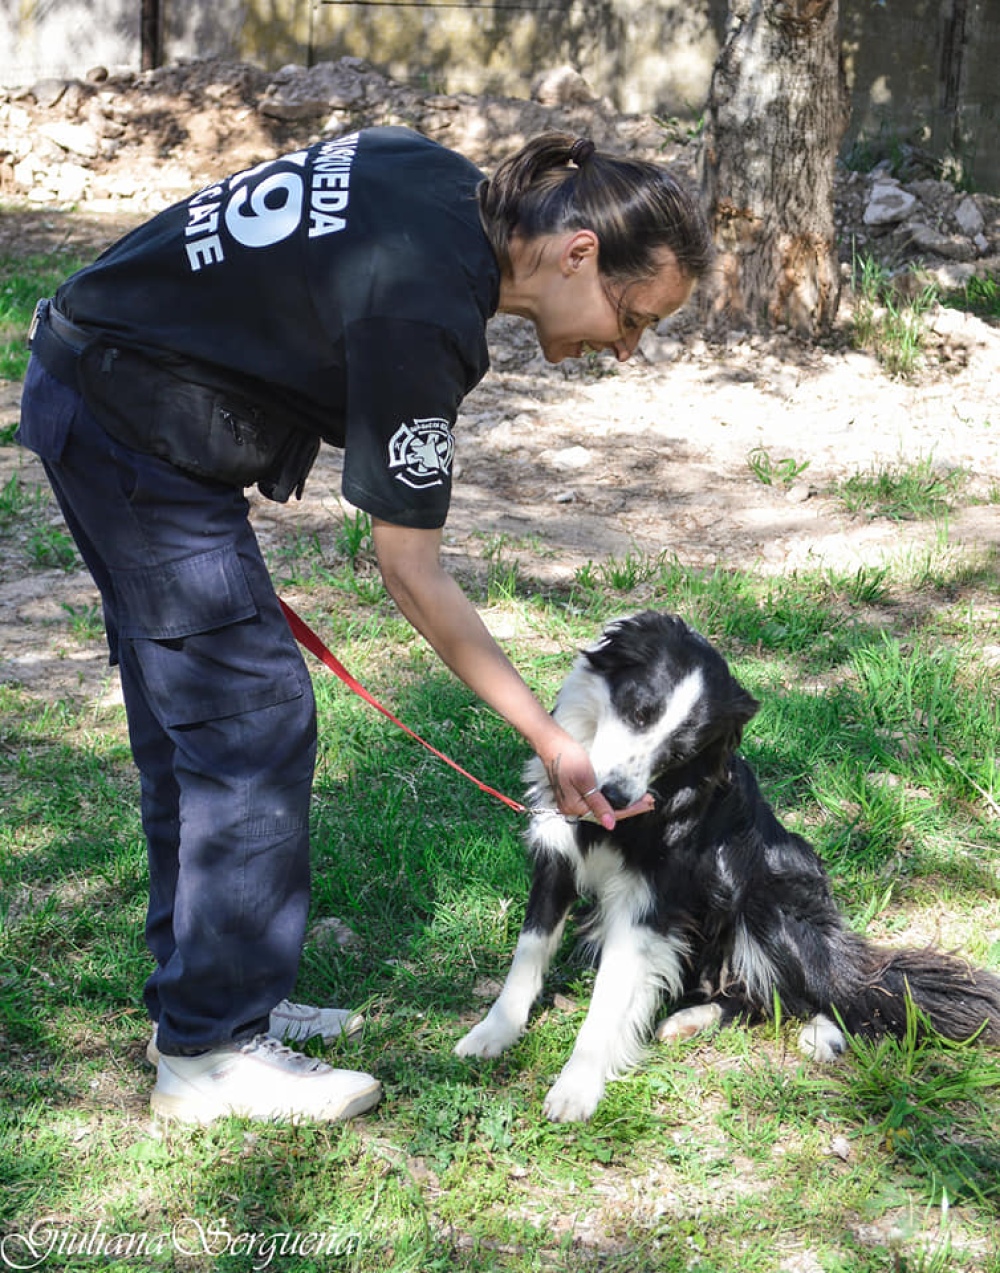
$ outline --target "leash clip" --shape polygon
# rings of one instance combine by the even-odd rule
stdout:
[[[34,340],[39,327],[46,317],[50,303],[49,298],[40,298],[36,304],[28,331],[27,339],[28,344],[30,347]]]

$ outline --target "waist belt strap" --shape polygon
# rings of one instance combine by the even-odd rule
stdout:
[[[78,326],[63,315],[50,301],[47,312],[50,325],[57,336],[67,344],[79,351],[94,338],[94,333]]]
[[[48,299],[43,299],[38,302],[29,332],[29,348],[51,375],[73,388],[78,388],[78,374],[77,370],[79,354],[94,338],[94,334],[79,327],[59,313]]]

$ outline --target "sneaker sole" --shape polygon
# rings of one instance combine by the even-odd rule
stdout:
[[[183,1096],[177,1096],[153,1090],[150,1101],[152,1111],[158,1116],[189,1125],[206,1125],[226,1117],[238,1117],[257,1121],[297,1123],[306,1122],[328,1122],[345,1121],[371,1110],[381,1100],[383,1093],[381,1084],[376,1081],[371,1086],[360,1091],[334,1111],[307,1112],[294,1110],[255,1111],[250,1107],[221,1106],[208,1102],[198,1102]]]

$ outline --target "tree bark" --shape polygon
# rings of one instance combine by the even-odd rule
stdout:
[[[729,33],[712,75],[702,156],[702,183],[718,253],[718,270],[702,289],[702,316],[710,329],[786,325],[802,335],[815,336],[829,330],[838,309],[840,282],[833,215],[834,162],[849,116],[848,97],[840,52],[838,0],[731,0]]]

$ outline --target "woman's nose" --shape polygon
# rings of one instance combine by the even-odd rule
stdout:
[[[638,330],[624,334],[616,341],[613,347],[617,361],[624,362],[629,359],[637,346],[643,332],[639,328]]]

